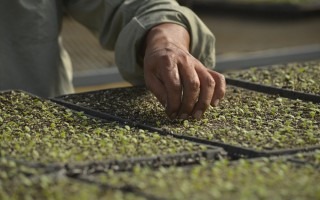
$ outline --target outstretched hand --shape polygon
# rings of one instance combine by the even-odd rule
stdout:
[[[216,72],[206,68],[203,64],[189,53],[189,48],[190,38],[188,32],[184,27],[174,24],[160,24],[149,31],[146,40],[146,46],[144,58],[144,74],[146,86],[156,97],[165,108],[166,112],[170,119],[180,118],[185,119],[191,116],[199,120],[209,106],[217,106],[220,100],[224,97],[226,85],[224,76]]]

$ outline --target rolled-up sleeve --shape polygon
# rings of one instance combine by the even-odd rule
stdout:
[[[198,59],[206,66],[212,68],[215,64],[215,39],[212,33],[205,25],[190,9],[180,6],[175,0],[69,0],[66,4],[66,8],[73,17],[92,31],[100,40],[101,45],[107,49],[115,51],[116,63],[124,79],[134,84],[140,84],[144,83],[143,74],[143,59],[141,58],[142,52],[143,41],[149,29],[161,23],[174,23],[183,26],[188,30],[191,39],[190,48],[190,52],[194,57]]]

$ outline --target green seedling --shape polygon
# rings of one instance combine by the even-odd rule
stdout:
[[[292,100],[272,95],[268,95],[235,87],[229,86],[225,97],[218,107],[210,108],[205,114],[201,120],[169,120],[166,115],[163,108],[158,102],[154,96],[144,88],[130,88],[109,90],[86,94],[73,95],[64,97],[64,100],[97,110],[115,115],[119,117],[161,128],[167,131],[183,135],[196,137],[259,150],[272,150],[297,148],[320,145],[320,105],[298,100]]]
[[[161,136],[156,133],[137,129],[127,125],[123,126],[115,122],[107,122],[88,117],[82,113],[78,113],[57,105],[49,101],[42,100],[31,96],[22,92],[8,92],[0,95],[0,115],[1,119],[0,128],[0,156],[9,157],[22,160],[42,162],[47,163],[60,162],[64,163],[88,161],[122,160],[133,157],[143,157],[159,155],[165,155],[185,152],[202,151],[206,146],[199,145],[183,140],[179,140],[169,136]]]
[[[32,167],[3,158],[0,158],[0,200],[9,200],[32,199],[36,200],[49,199],[62,200],[66,199],[71,200],[104,199],[110,199],[121,200],[126,199],[139,200],[146,199],[131,193],[125,193],[118,189],[114,189],[110,188],[78,181],[79,180],[70,179],[58,173],[53,173],[48,174],[44,168],[38,168]]]
[[[91,176],[89,179],[97,182],[110,184],[116,186],[133,186],[152,195],[167,199],[264,199],[320,199],[320,187],[318,183],[320,176],[319,171],[308,165],[298,167],[294,164],[284,160],[272,161],[265,159],[263,160],[251,162],[247,160],[240,160],[236,163],[232,163],[226,160],[216,161],[213,166],[206,163],[186,169],[174,167],[166,168],[161,168],[157,170],[136,167],[133,172],[119,173],[115,173],[111,171],[101,174]]]
[[[320,95],[320,84],[319,80],[320,74],[320,61],[311,61],[303,63],[291,63],[284,65],[276,65],[268,67],[256,68],[251,68],[246,70],[236,71],[225,73],[226,77],[234,78],[252,82],[261,84],[268,85],[291,90]]]

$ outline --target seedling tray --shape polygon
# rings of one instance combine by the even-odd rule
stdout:
[[[250,82],[238,79],[226,78],[227,85],[231,85],[251,90],[259,92],[262,92],[267,94],[278,95],[282,97],[293,99],[299,99],[305,101],[309,101],[315,103],[320,103],[320,95],[304,93],[302,92],[296,91],[280,88]]]
[[[227,79],[228,84],[252,90],[266,93],[271,94],[276,94],[287,98],[296,99],[300,99],[306,101],[310,101],[316,103],[320,103],[320,83],[319,79],[320,75],[320,61],[308,61],[310,62],[298,63],[290,63],[283,65],[276,65],[261,67],[255,67],[244,70],[228,72],[226,73]]]
[[[310,165],[318,169],[320,169],[320,151],[318,150],[317,150],[313,152],[304,153],[300,153],[295,155],[291,157],[290,157],[289,161],[300,164],[305,165]]]
[[[166,116],[161,106],[153,96],[144,87],[135,87],[106,90],[63,96],[59,97],[55,101],[73,109],[84,111],[101,118],[111,118],[110,112],[115,118],[119,118],[124,123],[131,124],[144,129],[157,132],[163,135],[171,135],[174,137],[208,145],[218,146],[223,148],[232,156],[241,156],[252,157],[269,156],[289,154],[306,151],[311,151],[320,148],[318,140],[319,136],[319,105],[302,102],[298,100],[283,99],[277,96],[272,96],[235,87],[230,86],[225,99],[218,108],[210,108],[202,120],[198,121],[192,120],[182,120],[170,121]],[[263,149],[237,144],[237,140],[241,141],[245,139],[241,138],[242,134],[252,139],[246,139],[249,141],[255,141],[255,136],[260,137],[265,135],[276,145],[282,145],[277,140],[282,140],[282,135],[288,134],[293,141],[292,143],[294,147],[283,147],[286,143],[279,147],[267,146],[270,144],[265,144]],[[223,128],[224,124],[232,125],[246,120],[254,126],[264,126],[253,133],[254,129],[250,131],[250,125],[248,131],[244,128],[235,126]],[[268,121],[274,122],[273,118],[279,118],[274,124],[277,133],[274,137],[271,133],[273,129],[265,125]],[[233,140],[224,139],[228,135],[237,138]],[[298,128],[291,127],[290,123],[294,123]],[[305,124],[301,125],[299,120],[303,120]],[[308,133],[302,129],[305,125]],[[224,111],[224,109],[229,109],[230,113]],[[273,102],[276,105],[272,105],[268,100]],[[269,112],[264,116],[263,111]],[[288,108],[285,106],[293,104]],[[230,111],[230,106],[234,107]],[[290,139],[284,139],[288,142]],[[292,115],[297,115],[296,118]]]
[[[110,171],[79,177],[81,180],[103,185],[106,184],[115,187],[122,187],[133,188],[137,191],[141,191],[156,197],[161,197],[165,199],[263,199],[290,199],[293,197],[300,199],[306,199],[306,197],[313,199],[317,199],[315,191],[319,190],[318,180],[320,176],[319,171],[306,166],[298,166],[293,163],[289,162],[285,159],[280,158],[275,160],[264,159],[256,160],[241,160],[233,162],[226,160],[221,160],[214,163],[204,163],[196,166],[179,168],[177,167],[161,168],[157,170],[147,168],[135,167],[133,171],[119,173]]]
[[[7,199],[13,200],[28,199],[112,199],[116,200],[125,199],[150,199],[149,196],[130,190],[130,188],[110,187],[107,185],[101,185],[93,184],[87,181],[82,181],[72,178],[70,178],[61,173],[45,174],[39,174],[32,176],[25,175],[25,174],[18,171],[10,173],[16,175],[12,177],[0,177],[0,199],[6,200]]]
[[[69,176],[77,176],[85,174],[89,174],[108,171],[108,170],[119,171],[130,171],[136,166],[142,166],[156,169],[160,167],[181,166],[185,166],[197,164],[205,160],[212,161],[220,159],[226,155],[221,148],[217,148],[211,149],[209,148],[208,150],[200,152],[188,153],[172,154],[174,155],[157,156],[134,158],[127,159],[123,160],[118,160],[102,162],[81,163],[69,164],[64,165],[68,175]]]
[[[1,186],[1,182],[8,179],[12,180],[18,177],[18,175],[23,175],[23,176],[32,178],[40,175],[51,174],[60,172],[61,168],[50,168],[46,166],[34,165],[30,165],[29,163],[25,163],[18,161],[14,161],[14,160],[1,157],[0,160],[0,188]]]
[[[319,11],[320,7],[320,3],[317,0],[306,2],[297,3],[293,1],[280,2],[264,1],[257,1],[251,0],[253,1],[245,0],[200,0],[197,4],[201,5],[201,3],[207,5],[211,5],[215,9],[223,10],[244,11],[256,12],[270,13],[292,14],[312,12]]]
[[[82,106],[73,104],[63,100],[59,99],[51,99],[55,102],[71,109],[83,112],[86,114],[102,119],[118,121],[122,123],[126,124],[147,130],[156,132],[160,134],[165,136],[169,135],[179,139],[186,140],[196,143],[200,144],[204,144],[209,146],[220,147],[226,151],[228,155],[235,159],[244,156],[249,157],[253,157],[268,156],[269,153],[257,151],[248,148],[244,148],[239,146],[231,145],[223,143],[217,141],[213,141],[205,140],[200,138],[183,135],[175,133],[172,131],[155,127],[138,121],[134,121],[109,114],[105,112],[102,112]],[[285,152],[283,153],[294,153],[310,149],[296,149],[291,151]],[[275,152],[270,154],[270,156],[275,155],[282,154],[282,152]],[[89,92],[90,94],[94,94],[96,92]],[[68,95],[68,98],[72,96],[75,95]],[[58,98],[65,98],[62,96]]]
[[[2,172],[7,173],[9,168],[9,170],[15,169],[15,173],[18,172],[25,175],[30,176],[38,175],[43,174],[51,174],[66,170],[65,169],[65,166],[61,164],[50,164],[50,165],[37,162],[26,161],[13,159],[12,158],[4,157],[0,156],[0,174],[2,170]]]
[[[166,200],[165,198],[156,196],[152,194],[148,194],[148,193],[141,190],[137,187],[130,185],[119,186],[115,186],[111,184],[98,182],[84,176],[80,176],[82,177],[69,177],[75,180],[78,184],[85,183],[92,187],[96,187],[101,189],[104,190],[109,190],[113,196],[108,198],[112,199],[119,198],[119,200],[126,199],[136,199],[147,200],[145,199],[152,200]],[[117,194],[119,196],[117,196],[113,194]],[[118,194],[121,193],[121,195]]]
[[[183,153],[168,155],[160,156],[140,157],[136,157],[120,160],[110,160],[95,162],[53,163],[45,163],[20,160],[9,158],[0,157],[0,159],[5,159],[9,162],[14,163],[25,166],[31,169],[39,170],[43,171],[44,174],[53,173],[60,171],[65,171],[66,174],[71,177],[81,175],[109,171],[107,170],[120,171],[128,171],[132,170],[136,166],[145,166],[150,168],[154,168],[176,166],[187,166],[197,164],[205,160],[218,160],[226,156],[226,154],[222,148],[216,147],[217,148],[208,147],[208,149],[204,151],[195,152],[187,153]]]
[[[85,114],[71,110],[47,100],[38,97],[21,91],[7,91],[0,93],[0,129],[2,133],[0,136],[0,158],[6,158],[33,166],[47,166],[51,168],[66,168],[70,169],[70,166],[82,166],[84,167],[103,164],[106,166],[121,169],[127,166],[132,166],[136,164],[157,166],[175,164],[180,165],[194,163],[198,162],[202,159],[215,159],[224,154],[221,148],[219,148],[197,144],[184,140],[179,140],[169,136],[162,136],[154,132],[150,132],[123,124],[106,120],[97,119]],[[148,142],[151,142],[148,147]]]
[[[125,197],[136,199],[163,199],[146,194],[142,191],[134,187],[125,186],[123,187],[119,187],[108,184],[98,184],[78,177],[87,176],[92,173],[106,172],[108,171],[119,172],[120,168],[116,168],[114,164],[109,168],[105,168],[106,163],[101,163],[99,167],[95,166],[92,169],[90,165],[84,166],[77,166],[61,168],[52,169],[48,170],[48,166],[40,165],[30,165],[30,163],[24,163],[1,157],[0,160],[0,199],[23,199],[27,198],[34,199],[64,199],[67,195],[67,199],[95,199],[99,198],[114,199],[122,199]],[[137,165],[140,167],[147,167],[154,170],[154,166],[148,165]],[[57,198],[61,196],[62,194],[64,198]],[[128,165],[124,167],[128,170]],[[146,162],[146,159],[141,161]],[[105,167],[102,169],[102,165]]]

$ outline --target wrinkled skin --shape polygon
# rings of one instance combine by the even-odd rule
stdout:
[[[207,68],[198,60],[192,56],[189,52],[190,37],[188,31],[183,27],[175,24],[165,23],[152,28],[147,35],[145,43],[146,43],[144,58],[144,73],[146,86],[157,98],[164,107],[169,118],[173,119],[177,118],[186,119],[189,117],[199,119],[208,108],[210,106],[217,106],[225,94],[226,86],[225,79],[223,75]]]

